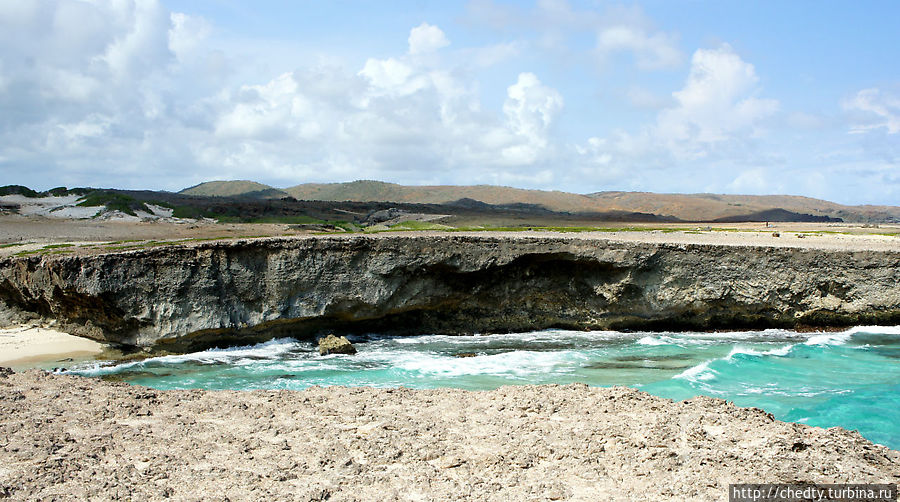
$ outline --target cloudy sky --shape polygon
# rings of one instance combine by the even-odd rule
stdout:
[[[0,184],[16,183],[44,189],[59,185],[176,190],[212,179],[250,179],[274,185],[376,179],[406,184],[492,184],[581,192],[631,190],[664,192],[793,193],[849,203],[900,204],[900,2],[735,1],[663,0],[624,2],[553,0],[392,1],[84,0],[0,1]]]

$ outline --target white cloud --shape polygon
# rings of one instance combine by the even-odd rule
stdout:
[[[70,140],[77,140],[80,138],[89,138],[100,137],[107,131],[111,124],[111,120],[107,117],[94,114],[77,123],[67,124],[60,124],[59,127],[65,136]]]
[[[585,191],[609,188],[756,191],[778,189],[771,173],[784,171],[771,167],[797,163],[790,187],[803,186],[825,193],[822,184],[849,184],[862,194],[868,182],[878,194],[897,195],[897,145],[878,134],[845,135],[825,109],[810,117],[789,109],[779,116],[780,103],[764,94],[754,67],[728,46],[695,51],[682,84],[667,82],[671,74],[649,75],[631,70],[676,68],[683,59],[678,34],[655,27],[639,8],[580,9],[563,0],[539,0],[533,8],[499,6],[487,1],[473,2],[503,33],[480,46],[464,47],[455,39],[452,46],[441,27],[423,23],[395,36],[402,47],[392,54],[323,52],[285,40],[236,39],[199,16],[169,11],[157,0],[47,0],[31,2],[0,2],[0,177],[18,182],[176,189],[211,178],[250,178],[277,185],[368,178],[410,183],[498,183]],[[843,103],[854,132],[900,132],[897,94],[866,88]],[[835,148],[848,152],[836,159],[785,155],[785,146],[815,126],[817,136],[832,133],[847,142]],[[600,78],[591,71],[599,56],[607,63]],[[601,107],[618,96],[626,106]],[[602,128],[603,133],[582,134],[584,126]],[[784,135],[767,134],[781,121]],[[619,115],[629,103],[642,109]],[[619,72],[633,81],[617,82]]]
[[[629,102],[634,106],[638,108],[656,110],[664,108],[672,105],[673,101],[672,96],[662,96],[640,87],[635,86],[627,90],[626,95]]]
[[[673,93],[676,105],[660,112],[657,120],[656,134],[667,141],[674,148],[690,155],[704,155],[713,144],[730,140],[745,138],[758,133],[762,121],[778,111],[779,105],[778,100],[758,98],[758,79],[753,65],[744,61],[726,44],[717,49],[700,49],[693,54],[690,73],[683,89]],[[680,148],[686,145],[688,149]]]
[[[506,62],[520,55],[525,48],[525,44],[518,42],[508,42],[477,48],[465,49],[461,51],[461,60],[467,62],[475,67],[489,67],[501,63]]]
[[[773,193],[773,183],[774,179],[766,170],[759,168],[746,170],[742,172],[728,185],[728,189],[732,192],[745,194],[750,193],[764,194],[765,193]]]
[[[816,114],[797,111],[787,114],[786,119],[787,124],[796,129],[814,130],[823,129],[828,124],[829,120],[827,117],[817,114]]]
[[[531,48],[552,52],[556,58],[561,56],[571,62],[595,63],[598,59],[604,65],[611,56],[622,53],[631,55],[636,66],[643,70],[660,70],[680,67],[684,59],[677,34],[659,30],[639,7],[608,7],[601,11],[590,9],[579,10],[573,7],[568,0],[538,0],[533,8],[529,9],[513,7],[488,0],[473,0],[468,5],[469,17],[473,23],[486,24],[498,30],[507,31],[514,28],[537,32],[536,40],[530,44]],[[580,39],[587,35],[597,40],[592,51],[583,52],[579,49]]]
[[[521,48],[516,42],[448,51],[441,58],[427,57],[450,44],[440,28],[425,23],[410,30],[408,53],[369,59],[357,70],[321,64],[276,73],[274,77],[231,85],[210,77],[209,60],[217,51],[208,39],[214,28],[203,18],[167,11],[155,0],[124,0],[112,3],[62,0],[39,9],[0,7],[0,75],[8,92],[0,92],[0,138],[6,166],[43,165],[85,183],[130,187],[162,186],[171,190],[209,178],[248,178],[286,185],[312,179],[321,181],[361,177],[413,181],[429,179],[464,179],[476,182],[546,180],[551,125],[562,106],[562,97],[531,73],[521,73],[495,101],[506,102],[486,110],[472,70],[498,63]],[[234,51],[219,58],[236,58]]]
[[[502,150],[503,157],[515,164],[526,164],[534,162],[547,146],[547,131],[554,118],[563,107],[563,98],[556,90],[542,84],[534,74],[525,72],[519,75],[516,83],[507,89],[508,97],[503,107],[511,131],[524,141],[507,147]]]
[[[156,68],[160,61],[168,59],[172,54],[169,50],[169,31],[172,19],[158,2],[151,0],[129,2],[117,2],[110,5],[109,13],[112,17],[113,25],[123,28],[106,47],[104,53],[95,57],[95,61],[106,63],[113,77],[121,81],[141,75]]]
[[[412,29],[408,38],[409,52],[412,55],[425,54],[433,52],[450,45],[450,41],[446,37],[444,33],[439,27],[423,22],[421,25]]]
[[[312,104],[299,90],[298,85],[292,74],[284,74],[264,85],[242,87],[235,98],[233,108],[218,117],[215,127],[216,135],[226,138],[261,139],[276,139],[284,137],[295,139],[311,139],[321,131],[312,114]]]
[[[190,58],[194,57],[198,51],[203,49],[203,44],[210,35],[212,30],[210,23],[203,18],[198,16],[193,16],[182,13],[170,13],[171,27],[168,32],[168,47],[180,62],[185,62]]]
[[[384,91],[402,95],[408,95],[421,89],[426,83],[419,78],[414,78],[414,70],[410,65],[395,58],[381,59],[370,58],[366,62],[364,68],[358,73],[370,81],[373,86]]]
[[[547,175],[530,167],[543,158],[549,147],[548,132],[563,103],[557,91],[541,83],[533,73],[522,73],[508,89],[502,118],[496,114],[483,112],[477,96],[450,73],[416,66],[409,62],[382,60],[369,60],[357,75],[339,70],[286,74],[260,86],[245,86],[238,92],[221,95],[212,105],[216,112],[216,134],[231,141],[206,145],[198,156],[205,165],[223,164],[236,171],[244,161],[249,169],[262,170],[270,175],[296,180],[303,176],[321,176],[326,172],[336,175],[335,166],[357,166],[348,170],[348,176],[384,178],[386,174],[419,171],[423,175],[430,171],[454,169],[461,173],[471,170],[473,178],[538,179]],[[388,78],[373,69],[403,65],[399,78]],[[418,82],[414,88],[408,82]]]
[[[18,89],[15,99],[21,114],[14,118],[17,125],[62,119],[68,123],[96,111],[112,114],[153,102],[161,84],[158,79],[165,74],[167,65],[173,61],[173,55],[168,46],[170,15],[156,1],[82,2],[61,0],[56,2],[24,2],[40,5],[30,9],[9,7],[10,1],[0,12],[0,56],[11,85]],[[92,106],[80,108],[89,102]]]
[[[597,51],[603,57],[613,53],[625,51],[633,53],[638,69],[653,70],[677,67],[681,65],[683,58],[681,51],[677,48],[675,37],[661,32],[649,34],[639,27],[624,25],[613,25],[600,30],[597,35]]]
[[[868,88],[860,91],[852,98],[843,102],[844,109],[855,114],[854,123],[851,127],[851,133],[861,133],[876,129],[884,128],[890,134],[900,133],[900,98],[875,88]]]
[[[655,121],[634,132],[618,130],[606,137],[593,137],[577,147],[578,162],[594,168],[595,177],[609,177],[618,173],[623,176],[625,171],[639,172],[648,185],[655,185],[654,179],[667,180],[672,184],[666,190],[686,189],[696,191],[702,178],[710,190],[749,191],[759,192],[767,179],[758,168],[759,164],[770,165],[774,160],[752,145],[764,134],[766,123],[779,109],[779,101],[760,97],[759,79],[752,64],[745,62],[727,44],[715,49],[699,49],[692,56],[690,71],[683,87],[673,93],[669,105],[658,112]],[[631,101],[644,97],[637,91]],[[676,181],[672,179],[675,172],[681,173]],[[694,172],[694,177],[683,175],[687,172]]]
[[[43,2],[3,2],[0,6],[0,61],[7,79],[6,92],[0,92],[0,147],[7,152],[2,170],[14,169],[38,182],[131,186],[142,186],[148,179],[157,183],[171,173],[171,166],[183,167],[191,162],[184,143],[200,133],[183,124],[177,114],[190,106],[190,96],[170,91],[177,85],[171,72],[176,59],[169,45],[174,16],[154,0],[88,1],[56,0]],[[185,74],[186,82],[195,81],[190,74]],[[139,171],[144,177],[133,177]]]
[[[438,27],[423,25],[410,30],[410,53],[392,57],[367,59],[361,69],[355,73],[339,67],[317,67],[284,74],[268,82],[224,92],[206,101],[209,117],[219,141],[209,141],[194,149],[196,160],[206,166],[226,165],[231,172],[239,171],[243,162],[256,173],[297,183],[305,178],[363,177],[380,178],[403,177],[434,178],[434,174],[451,172],[472,181],[493,182],[500,180],[538,183],[553,172],[539,166],[549,156],[551,125],[564,104],[561,95],[529,72],[521,73],[507,89],[502,111],[484,111],[477,87],[470,84],[469,68],[491,63],[478,60],[477,55],[492,52],[508,53],[511,46],[463,49],[447,58],[460,66],[449,66],[421,56],[444,45]]]
[[[73,102],[87,102],[96,96],[103,86],[103,82],[97,78],[79,72],[61,68],[42,68],[39,70],[40,92],[44,98],[50,100],[59,100]]]

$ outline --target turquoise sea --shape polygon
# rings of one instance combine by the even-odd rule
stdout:
[[[73,373],[91,376],[107,376],[159,389],[301,389],[314,385],[330,385],[425,388],[448,387],[478,390],[510,385],[583,382],[595,386],[626,385],[677,401],[701,394],[727,399],[741,406],[759,407],[784,420],[824,427],[839,426],[856,430],[872,441],[900,450],[900,327],[859,327],[842,332],[807,333],[779,330],[706,333],[678,332],[585,332],[549,330],[507,335],[389,337],[374,335],[350,337],[360,351],[355,356],[319,356],[312,342],[283,338],[252,346],[213,350],[120,364],[100,363],[73,369]]]

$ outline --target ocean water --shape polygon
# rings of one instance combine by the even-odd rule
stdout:
[[[387,337],[375,335],[350,337],[360,351],[355,356],[319,356],[313,343],[284,338],[252,346],[213,350],[120,364],[94,363],[73,369],[72,373],[117,379],[159,389],[301,389],[316,385],[428,388],[447,387],[479,390],[508,385],[582,382],[594,386],[626,385],[677,401],[702,394],[727,399],[741,406],[759,407],[784,420],[824,427],[838,426],[858,430],[865,438],[900,450],[900,327],[860,327],[837,333],[802,333],[780,330],[705,333],[540,331],[508,335]],[[475,357],[456,357],[467,352]]]

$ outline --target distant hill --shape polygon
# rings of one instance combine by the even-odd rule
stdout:
[[[843,219],[824,216],[814,215],[794,212],[779,208],[775,209],[770,209],[750,214],[741,215],[718,218],[712,221],[721,223],[738,222],[815,222],[821,223],[839,222]]]
[[[215,181],[205,182],[185,189],[179,192],[184,195],[227,197],[239,196],[257,198],[278,198],[290,196],[285,191],[263,184],[256,182],[244,180],[237,181]]]
[[[464,199],[470,199],[494,205],[505,205],[521,203],[539,205],[551,211],[564,212],[574,212],[593,211],[591,200],[588,196],[557,191],[529,190],[488,185],[460,186],[408,186],[376,181],[356,181],[347,183],[315,184],[303,184],[284,189],[295,198],[303,200],[321,200],[386,201],[416,203],[444,204]]]
[[[615,191],[579,194],[556,191],[531,190],[489,185],[459,186],[408,186],[376,181],[357,181],[345,183],[303,184],[281,189],[249,181],[215,181],[201,184],[181,191],[187,195],[210,196],[237,196],[257,198],[281,198],[289,196],[302,200],[411,203],[426,204],[469,204],[480,203],[510,207],[517,205],[538,206],[552,212],[574,213],[638,213],[689,221],[760,221],[767,216],[774,216],[770,221],[819,221],[900,222],[900,206],[849,206],[802,196],[778,195],[668,194]]]

